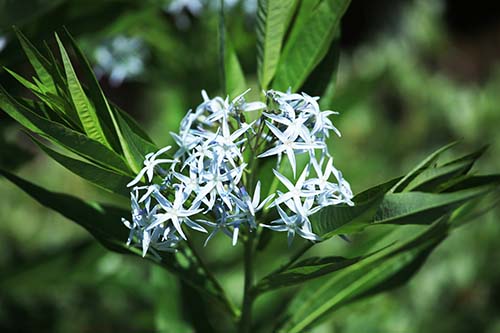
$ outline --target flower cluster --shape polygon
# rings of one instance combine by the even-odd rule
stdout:
[[[141,244],[144,256],[149,250],[155,255],[159,251],[173,251],[178,242],[187,238],[185,231],[189,229],[209,234],[205,243],[220,231],[232,238],[233,246],[237,243],[242,227],[250,233],[260,226],[271,230],[287,232],[289,245],[296,234],[311,241],[319,240],[311,225],[310,216],[325,206],[340,204],[352,205],[352,193],[348,183],[333,165],[333,160],[327,149],[326,141],[332,131],[341,136],[328,117],[335,113],[331,111],[321,111],[316,98],[303,94],[285,93],[271,90],[266,92],[266,102],[246,102],[243,94],[231,101],[218,97],[212,99],[203,91],[203,103],[186,114],[181,123],[179,133],[170,133],[179,149],[169,158],[162,158],[172,148],[168,146],[145,156],[144,167],[128,185],[131,189],[132,222],[123,219],[124,224],[130,229],[129,243]],[[261,196],[262,184],[256,177],[261,160],[276,157],[277,163],[273,170],[275,177],[268,196]],[[304,153],[308,161],[297,178],[297,169],[300,165],[295,157]],[[281,170],[289,164],[292,173],[291,178],[287,178]],[[259,223],[268,220],[272,209],[278,218],[267,223]],[[275,191],[280,182],[283,189]],[[143,178],[148,185],[139,184]]]

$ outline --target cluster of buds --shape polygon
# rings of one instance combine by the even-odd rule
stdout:
[[[183,239],[187,239],[186,230],[194,230],[208,234],[205,244],[219,232],[228,235],[236,246],[242,227],[249,233],[261,227],[276,231],[287,232],[289,245],[296,234],[311,241],[318,241],[310,221],[310,216],[325,206],[341,204],[352,205],[352,192],[348,183],[334,166],[326,144],[330,132],[340,134],[328,117],[335,112],[320,110],[317,97],[269,90],[265,93],[266,102],[246,102],[243,94],[231,101],[218,97],[210,99],[204,90],[202,94],[204,101],[194,111],[190,110],[182,120],[179,133],[170,133],[178,147],[173,156],[163,157],[172,147],[168,146],[145,156],[144,167],[128,185],[131,189],[132,222],[123,219],[124,224],[130,229],[128,244],[133,243],[142,246],[143,256],[149,251],[155,255],[160,251],[175,251],[176,245]],[[270,188],[271,193],[281,182],[283,191],[279,190],[266,196],[261,196],[261,181],[257,179],[261,161],[270,158],[276,158],[276,165],[273,171],[276,178]],[[304,153],[308,160],[298,177],[296,157]],[[281,170],[289,165],[292,172],[291,178],[287,178]],[[275,216],[279,218],[265,224],[266,216]],[[139,184],[145,178],[147,185]]]

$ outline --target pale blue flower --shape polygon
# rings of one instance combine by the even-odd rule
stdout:
[[[164,153],[169,150],[172,146],[167,146],[154,153],[150,153],[145,156],[144,164],[144,168],[140,170],[138,174],[132,181],[127,184],[127,188],[135,185],[146,175],[149,182],[151,182],[153,178],[155,169],[159,164],[168,163],[174,163],[177,161],[170,159],[155,159]]]

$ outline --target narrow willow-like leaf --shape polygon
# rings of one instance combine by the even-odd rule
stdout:
[[[76,42],[72,37],[67,30],[65,30],[66,34],[70,41],[73,49],[74,49],[78,60],[82,67],[83,71],[88,83],[88,87],[89,97],[95,107],[96,115],[100,122],[106,137],[115,151],[119,151],[120,147],[119,140],[116,132],[111,130],[115,128],[112,119],[112,110],[95,76],[92,68],[90,64],[80,48],[78,46]]]
[[[78,160],[64,155],[50,148],[33,137],[32,140],[48,155],[68,170],[85,179],[95,185],[111,192],[129,198],[129,192],[126,185],[131,179],[131,177],[108,170],[95,165]]]
[[[96,140],[111,148],[110,144],[105,135],[99,119],[93,106],[90,102],[81,85],[77,77],[68,55],[60,39],[56,33],[56,38],[60,51],[65,71],[67,81],[67,85],[74,105],[86,134],[91,138]]]
[[[130,175],[130,171],[122,157],[102,144],[86,136],[63,125],[40,116],[18,103],[9,95],[4,91],[0,89],[0,107],[13,118],[27,129],[35,133],[43,136],[55,143],[60,145],[73,152],[100,165]]]
[[[395,179],[388,182],[378,185],[363,192],[357,195],[353,200],[356,204],[353,206],[328,206],[322,209],[311,217],[311,221],[313,225],[313,231],[319,235],[324,239],[326,239],[334,235],[351,233],[360,231],[368,225],[366,221],[370,221],[376,212],[386,193],[399,179]]]
[[[455,178],[468,172],[473,165],[474,161],[464,161],[462,162],[456,163],[445,166],[433,168],[429,168],[424,170],[419,174],[406,186],[405,191],[419,191],[430,192],[437,188],[440,185],[446,182],[451,179]]]
[[[304,23],[293,26],[290,36],[286,43],[281,57],[278,66],[275,79],[273,82],[273,88],[279,90],[285,90],[291,87],[292,91],[298,90],[305,81],[308,76],[326,54],[338,28],[340,20],[350,3],[350,0],[321,0],[307,15],[307,19],[303,19]],[[305,9],[301,6],[299,14],[306,18],[306,14],[300,14]]]
[[[359,299],[390,289],[397,287],[409,280],[418,270],[431,252],[446,236],[448,228],[446,220],[442,220],[428,228],[414,239],[395,249],[391,248],[376,255],[363,260],[328,277],[306,284],[294,299],[287,310],[287,314],[280,326],[278,332],[296,333],[305,331],[321,321],[326,315],[342,306]]]
[[[270,290],[290,286],[301,283],[341,270],[369,257],[381,251],[386,249],[384,246],[383,248],[365,255],[352,258],[348,258],[335,256],[331,257],[313,257],[305,259],[285,269],[280,270],[265,277],[259,281],[255,288],[255,292],[260,293]],[[386,247],[392,246],[394,244],[390,244]]]
[[[427,157],[422,161],[411,171],[397,183],[391,191],[395,193],[404,191],[406,187],[415,177],[434,163],[435,163],[441,154],[457,144],[457,142],[453,142],[440,148]]]
[[[247,88],[245,77],[236,53],[232,44],[227,35],[226,34],[225,45],[225,74],[227,94],[232,98],[233,98],[244,92]]]
[[[115,113],[119,114],[121,118],[125,120],[129,127],[132,131],[134,133],[145,141],[156,147],[155,143],[153,141],[142,127],[138,124],[136,120],[127,113],[119,108],[118,106],[111,104],[113,109]]]
[[[258,5],[256,30],[257,32],[257,54],[258,76],[261,89],[266,90],[269,84],[273,78],[280,58],[280,54],[284,37],[288,22],[288,18],[292,9],[296,4],[298,0],[259,0]]]
[[[436,220],[436,219],[469,200],[473,199],[486,194],[492,190],[493,186],[483,186],[449,193],[441,193],[437,194],[433,193],[417,192],[390,193],[385,196],[378,209],[373,219],[372,223],[401,224],[429,224]]]
[[[441,188],[441,192],[447,193],[454,192],[467,189],[481,186],[492,185],[500,185],[500,174],[492,174],[490,175],[481,175],[475,176],[467,175],[454,179],[447,183]]]
[[[119,222],[122,216],[126,216],[130,213],[126,210],[110,206],[88,203],[72,196],[60,193],[51,192],[18,177],[6,171],[0,169],[0,174],[9,180],[41,204],[59,213],[65,217],[75,222],[84,228],[106,247],[112,250],[124,253],[129,252],[124,242],[128,236],[128,230]]]
[[[96,203],[88,203],[70,195],[59,193],[49,191],[14,175],[4,170],[0,169],[0,175],[2,175],[21,189],[41,204],[57,212],[81,226],[94,236],[99,242],[109,249],[118,252],[128,254],[140,254],[140,250],[125,245],[125,241],[128,236],[128,231],[120,221],[122,217],[130,216],[130,211],[107,205],[103,205]],[[226,305],[218,288],[214,286],[211,281],[195,264],[191,263],[186,267],[180,265],[173,255],[168,253],[160,253],[161,257],[159,261],[150,255],[147,258],[173,273],[181,277],[184,281],[212,299],[218,304]]]
[[[30,90],[36,92],[40,93],[42,92],[39,87],[35,84],[29,81],[20,75],[19,75],[16,73],[5,67],[3,68],[20,83],[25,87]]]
[[[56,87],[54,81],[50,72],[50,63],[17,28],[13,27],[14,30],[29,61],[33,67],[38,76],[49,92],[50,91],[56,94]]]
[[[145,140],[140,137],[133,132],[126,121],[125,121],[120,114],[116,114],[112,117],[116,116],[117,130],[118,135],[123,151],[128,162],[130,167],[137,173],[138,173],[142,166],[145,157],[148,153],[155,152],[158,150],[156,146]]]

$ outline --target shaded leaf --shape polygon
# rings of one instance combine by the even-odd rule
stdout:
[[[422,161],[411,171],[398,182],[391,191],[394,192],[400,192],[404,191],[407,185],[417,176],[424,170],[430,167],[434,163],[435,163],[441,154],[457,144],[457,142],[453,142],[440,148],[427,157]]]
[[[68,170],[83,178],[97,186],[113,193],[121,195],[127,198],[129,197],[129,191],[126,184],[131,181],[131,177],[108,170],[95,165],[78,160],[61,154],[42,143],[33,137],[32,140],[48,155]]]
[[[311,257],[303,260],[289,267],[271,274],[261,279],[255,288],[256,293],[261,293],[273,289],[285,287],[305,282],[309,280],[323,276],[345,268],[371,256],[384,249],[384,248],[366,255],[352,258],[347,258],[338,256],[326,257]]]
[[[346,206],[334,205],[325,207],[311,217],[314,232],[324,239],[328,238],[334,235],[356,232],[361,230],[367,226],[366,221],[370,221],[377,210],[379,205],[382,201],[385,194],[400,179],[395,179],[388,182],[378,185],[363,192],[354,197],[355,206]]]
[[[429,168],[424,170],[419,174],[406,186],[405,191],[419,191],[430,192],[434,190],[447,181],[455,178],[468,172],[473,165],[474,161],[462,161],[450,165],[433,168]]]
[[[94,236],[97,240],[107,248],[120,253],[129,254],[133,253],[138,254],[142,252],[138,249],[124,245],[129,233],[120,221],[122,217],[130,216],[130,211],[108,205],[103,205],[96,203],[88,203],[78,198],[65,194],[52,192],[22,179],[11,173],[0,169],[0,174],[13,183],[41,204],[57,212],[81,226]],[[172,253],[160,253],[161,259],[159,260],[148,254],[146,258],[158,264],[169,271],[182,277],[184,281],[198,290],[204,295],[209,297],[227,310],[227,304],[218,286],[214,286],[212,282],[195,262],[191,261],[185,265],[181,265]]]
[[[376,223],[401,224],[429,224],[458,206],[469,200],[486,194],[493,189],[491,186],[483,186],[449,193],[441,193],[437,194],[433,193],[416,192],[394,193],[390,193],[385,196],[371,222]]]
[[[69,195],[59,193],[51,192],[18,177],[6,171],[0,169],[0,174],[16,185],[41,204],[59,213],[83,227],[105,246],[109,249],[120,252],[125,253],[129,251],[124,242],[128,236],[128,230],[120,223],[121,217],[129,215],[128,211],[120,208],[92,203],[88,203]]]
[[[412,240],[407,242],[395,249],[391,247],[382,251],[378,254],[361,261],[334,274],[330,277],[326,277],[308,284],[298,294],[288,308],[286,316],[282,321],[278,331],[292,333],[302,332],[318,323],[330,312],[361,298],[383,291],[397,287],[404,283],[414,275],[434,248],[446,237],[448,228],[447,220],[441,220],[428,228]]]
[[[155,152],[159,149],[155,145],[143,139],[132,131],[130,127],[123,117],[117,113],[112,117],[116,117],[116,122],[117,126],[116,129],[125,157],[133,171],[137,173],[141,170],[145,156],[149,153]]]

